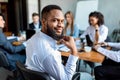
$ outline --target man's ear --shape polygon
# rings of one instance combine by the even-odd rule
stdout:
[[[45,26],[46,24],[46,20],[44,19],[41,20],[42,26]]]
[[[42,19],[41,22],[42,26],[42,30],[45,34],[47,30],[47,23],[46,19]]]

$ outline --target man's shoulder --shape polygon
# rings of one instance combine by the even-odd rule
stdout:
[[[34,23],[30,23],[29,25],[29,29],[34,29],[35,25],[34,27]]]
[[[33,26],[34,25],[33,22],[28,24],[30,25],[28,26]]]

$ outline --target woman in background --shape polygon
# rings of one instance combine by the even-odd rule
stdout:
[[[91,26],[88,26],[86,31],[79,37],[81,38],[85,38],[86,35],[89,35],[90,38],[93,43],[96,44],[102,42],[104,42],[106,40],[108,33],[108,29],[104,24],[104,17],[102,13],[95,11],[93,13],[92,11],[89,15],[89,25]]]
[[[66,22],[64,33],[65,35],[70,36],[71,36],[76,39],[77,37],[78,39],[79,33],[78,25],[76,24],[74,24],[74,19],[73,15],[71,11],[67,11],[69,12],[66,12],[65,16]]]

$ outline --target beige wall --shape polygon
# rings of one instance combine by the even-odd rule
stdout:
[[[8,2],[8,0],[0,0],[0,2]]]
[[[115,28],[119,28],[120,30],[120,8],[119,10],[120,6],[120,0],[99,0],[98,10],[104,14],[105,19],[105,23],[108,27],[109,31],[109,35],[111,35],[111,34]]]
[[[28,2],[28,22],[31,23],[32,21],[32,14],[33,12],[37,12],[38,14],[38,0],[27,0]]]
[[[75,14],[76,8],[77,0],[41,0],[41,9],[45,6],[50,4],[54,4],[58,5],[62,8],[64,13],[68,11],[69,10],[73,12],[73,14]]]
[[[43,7],[47,6],[45,5],[54,4],[59,5],[62,9],[64,13],[68,11],[69,10],[73,12],[73,14],[75,14],[76,8],[77,0],[41,0],[41,4],[40,2],[41,6],[41,11],[43,8]],[[28,18],[29,22],[28,20],[29,23],[32,22],[32,13],[34,12],[38,12],[38,0],[27,0],[28,2]]]

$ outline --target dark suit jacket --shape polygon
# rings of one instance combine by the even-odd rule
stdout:
[[[29,25],[29,29],[33,29],[31,30],[35,29],[34,23],[30,23]],[[39,28],[41,28],[41,22],[39,22]]]
[[[12,41],[7,40],[6,36],[4,35],[4,33],[2,32],[2,29],[0,28],[0,51],[2,51],[6,56],[7,57],[11,65],[15,66],[15,62],[16,62],[16,60],[20,59],[20,57],[18,57],[19,56],[19,52],[20,52],[22,51],[25,50],[25,46],[23,44],[18,46],[14,46],[14,45],[13,46],[11,42],[16,40],[12,40]],[[13,62],[13,64],[11,64]],[[17,40],[17,39],[16,39]]]

